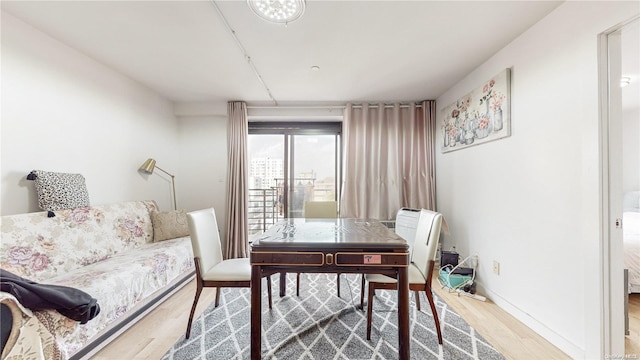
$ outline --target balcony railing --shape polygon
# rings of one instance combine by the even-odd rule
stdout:
[[[270,226],[274,224],[282,218],[282,216],[279,211],[279,207],[277,189],[273,188],[269,189],[249,189],[248,206],[248,221],[249,235],[259,234],[265,231]]]
[[[249,189],[248,206],[248,222],[249,236],[262,233],[269,227],[285,217],[283,206],[279,200],[281,195],[278,191],[278,188],[270,188],[268,189]],[[311,201],[333,200],[336,193],[332,189],[312,188],[301,189],[298,193],[293,193],[290,205],[289,217],[303,217],[303,211],[304,201]]]

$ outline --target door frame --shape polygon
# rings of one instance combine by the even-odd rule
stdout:
[[[604,359],[614,355],[625,354],[623,261],[624,255],[621,228],[615,226],[615,218],[621,217],[622,199],[614,193],[622,191],[622,162],[621,158],[622,120],[621,107],[612,107],[611,102],[621,102],[621,91],[619,85],[621,73],[620,35],[623,28],[629,24],[640,19],[640,16],[636,16],[607,30],[598,36],[598,63],[600,120],[599,124],[600,142],[599,146],[600,178],[600,254],[601,276],[599,284],[600,290],[600,352]]]
[[[291,207],[292,195],[295,189],[295,138],[298,136],[313,135],[327,135],[334,136],[335,145],[334,190],[334,200],[339,202],[342,186],[342,178],[343,174],[342,167],[343,156],[342,141],[342,121],[282,121],[249,121],[249,135],[279,135],[283,136],[283,160],[284,164],[283,175],[283,209],[285,217],[290,217],[291,213]]]

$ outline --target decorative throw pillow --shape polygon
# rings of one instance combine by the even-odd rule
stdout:
[[[151,212],[151,216],[154,236],[154,242],[187,236],[189,235],[189,231],[186,214],[184,210],[173,210],[175,211],[163,212],[159,212],[157,211]]]
[[[38,198],[39,206],[42,210],[49,211],[53,211],[65,209],[71,209],[89,206],[89,198],[85,182],[85,178],[80,174],[64,173],[34,170],[26,178],[30,180],[34,180]]]

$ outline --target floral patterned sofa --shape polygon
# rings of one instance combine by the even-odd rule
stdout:
[[[151,308],[192,278],[194,269],[190,238],[186,236],[154,242],[154,225],[151,220],[159,213],[154,201],[132,201],[114,204],[56,211],[54,217],[47,217],[47,212],[42,212],[5,216],[1,220],[0,268],[39,283],[61,285],[80,289],[98,300],[101,313],[84,325],[63,316],[54,310],[32,311],[23,307],[12,294],[0,292],[0,300],[10,308],[14,316],[11,334],[2,355],[3,359],[17,355],[21,358],[72,359],[87,358]]]

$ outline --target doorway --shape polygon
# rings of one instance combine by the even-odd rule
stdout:
[[[625,326],[625,354],[631,354],[640,355],[640,87],[639,83],[640,69],[640,18],[622,27],[620,31],[621,69],[620,85],[621,92],[622,150],[622,237],[624,253],[624,265],[627,270],[627,280]]]
[[[264,122],[249,123],[248,150],[249,174],[249,235],[261,233],[280,219],[304,217],[304,202],[309,201],[338,201],[341,181],[341,122],[288,122],[284,123]]]
[[[603,283],[604,347],[605,355],[640,354],[640,314],[636,313],[640,306],[640,92],[638,82],[640,75],[640,19],[636,17],[601,35],[601,71],[602,127],[602,179],[603,249],[602,254],[604,279]]]

